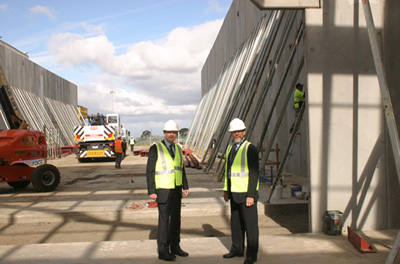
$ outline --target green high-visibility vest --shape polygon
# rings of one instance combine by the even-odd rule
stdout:
[[[249,179],[249,171],[247,159],[247,155],[248,147],[251,143],[246,140],[242,144],[239,148],[233,161],[230,172],[231,192],[241,193],[245,193],[248,191]],[[228,161],[226,161],[225,166],[225,178],[224,191],[228,191]],[[233,146],[237,144],[234,143],[229,145],[227,151],[226,155],[226,159],[228,159]],[[257,185],[257,191],[259,188],[259,181]]]
[[[183,164],[182,151],[180,147],[175,144],[175,157],[173,160],[168,150],[164,144],[159,142],[160,143],[156,143],[158,154],[155,170],[155,181],[156,189],[173,189],[177,186],[181,186],[182,184]]]
[[[299,109],[300,105],[299,103],[304,101],[304,92],[301,91],[297,89],[295,89],[294,98],[294,107]]]

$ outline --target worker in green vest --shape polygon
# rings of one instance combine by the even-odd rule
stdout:
[[[189,194],[189,189],[183,162],[183,154],[181,149],[175,142],[179,130],[176,121],[170,120],[165,123],[163,128],[164,138],[161,142],[153,144],[149,150],[149,155],[147,165],[146,174],[149,197],[158,203],[158,230],[157,234],[158,256],[160,260],[170,261],[174,260],[175,256],[187,257],[189,254],[181,249],[180,244],[181,220],[181,199]]]
[[[129,141],[129,143],[131,147],[131,154],[135,153],[134,152],[134,146],[136,142],[134,137],[131,137]]]
[[[303,87],[304,85],[300,83],[298,83],[297,82],[296,87],[294,94],[294,104],[295,116],[295,120],[292,125],[290,129],[290,133],[294,132],[293,131],[296,120],[299,114],[305,98],[305,92],[303,92]]]
[[[223,255],[223,258],[231,258],[244,256],[244,240],[246,234],[247,236],[247,245],[246,258],[244,264],[253,264],[257,259],[259,240],[258,217],[257,201],[259,197],[258,193],[259,185],[259,175],[258,152],[256,147],[245,139],[246,131],[246,126],[242,120],[235,118],[230,122],[229,129],[234,142],[228,146],[226,153],[224,193],[224,199],[227,203],[230,199],[231,211],[231,223],[232,245],[229,253]]]

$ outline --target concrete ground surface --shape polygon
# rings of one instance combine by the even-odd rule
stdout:
[[[122,169],[115,169],[113,162],[106,161],[78,163],[74,156],[70,155],[57,160],[48,161],[59,168],[61,175],[61,183],[53,193],[38,193],[30,186],[21,190],[16,190],[3,183],[0,188],[0,263],[165,263],[157,259],[156,246],[157,218],[157,208],[146,208],[146,203],[150,201],[147,195],[145,172],[147,158],[129,155],[122,162]],[[292,198],[290,185],[300,183],[307,192],[307,180],[295,175],[287,174],[284,179],[283,198],[271,198],[271,204],[266,204],[270,190],[270,182],[260,183],[260,200],[258,204],[260,233],[260,248],[257,263],[384,263],[397,235],[398,230],[366,231],[359,233],[378,253],[359,253],[347,239],[346,232],[339,236],[329,236],[321,233],[315,234],[308,233],[308,201]],[[213,173],[205,174],[202,170],[186,168],[190,189],[189,197],[183,199],[181,246],[191,255],[187,258],[176,257],[175,263],[243,263],[245,258],[223,259],[222,255],[228,252],[230,245],[229,206],[222,198],[223,183],[217,181]],[[136,210],[131,208],[134,203],[144,207]],[[400,263],[398,256],[395,263]]]

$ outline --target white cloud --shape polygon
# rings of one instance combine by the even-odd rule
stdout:
[[[221,7],[220,2],[217,0],[208,0],[208,4],[209,6],[208,11],[211,12],[227,12],[227,11],[229,7]]]
[[[8,10],[8,5],[6,4],[0,4],[0,11],[5,12]]]
[[[115,55],[116,45],[109,40],[105,34],[100,33],[94,36],[87,37],[74,33],[62,33],[53,35],[49,43],[49,49],[52,55],[56,57],[58,62],[65,67],[85,67],[88,74],[93,71],[93,66],[101,73],[97,76],[91,76],[91,83],[78,84],[79,104],[89,108],[89,113],[99,112],[104,114],[112,112],[112,105],[117,112],[128,117],[134,117],[134,130],[139,130],[137,123],[157,123],[161,128],[164,121],[170,119],[180,120],[184,126],[189,126],[200,98],[201,70],[222,24],[222,20],[217,20],[193,27],[180,27],[173,30],[164,38],[157,41],[145,41],[131,44],[122,55]],[[112,104],[110,90],[116,91]],[[97,26],[85,25],[89,28],[95,28]]]
[[[115,50],[114,45],[109,41],[105,35],[100,35],[93,37],[88,37],[86,38],[78,34],[70,33],[54,34],[50,40],[49,47],[50,51],[57,57],[58,61],[61,65],[78,65],[92,63],[101,66],[106,65],[112,61]]]
[[[87,22],[81,22],[75,23],[67,22],[62,24],[64,30],[69,31],[79,31],[83,30],[85,33],[86,34],[82,36],[84,37],[84,36],[104,35],[105,33],[103,29],[104,25],[103,24],[97,25],[88,24]]]
[[[56,15],[55,17],[54,12],[51,8],[45,6],[39,5],[36,6],[30,9],[30,12],[35,15],[42,14],[46,15],[49,19],[54,20],[56,19]]]

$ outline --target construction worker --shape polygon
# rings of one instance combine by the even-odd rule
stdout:
[[[117,138],[114,143],[114,151],[116,155],[115,166],[115,168],[121,168],[121,164],[123,151],[123,143],[121,139],[121,136],[117,136]]]
[[[258,200],[259,176],[258,153],[257,148],[245,139],[246,131],[246,126],[242,120],[235,118],[230,122],[229,131],[234,140],[234,142],[228,146],[226,153],[224,194],[224,199],[227,203],[230,199],[231,211],[231,223],[232,245],[229,253],[223,255],[223,258],[243,257],[244,253],[244,242],[245,234],[247,234],[247,245],[246,258],[244,264],[251,264],[257,261],[259,238],[257,200]]]
[[[154,143],[149,150],[149,154],[146,173],[148,190],[148,196],[158,202],[158,231],[157,235],[158,255],[159,259],[167,261],[173,261],[176,255],[186,258],[189,254],[180,248],[181,214],[181,199],[189,194],[189,189],[183,162],[183,155],[180,147],[174,143],[179,130],[176,121],[170,120],[165,123],[163,129],[165,139],[158,143]]]
[[[290,129],[290,133],[292,133],[297,118],[299,114],[305,98],[305,92],[303,92],[303,87],[304,85],[300,83],[298,83],[297,82],[296,87],[294,94],[294,104],[295,116],[295,120],[292,125]]]
[[[134,146],[136,142],[134,138],[135,137],[131,137],[129,143],[131,147],[131,154],[135,153],[134,152]]]

